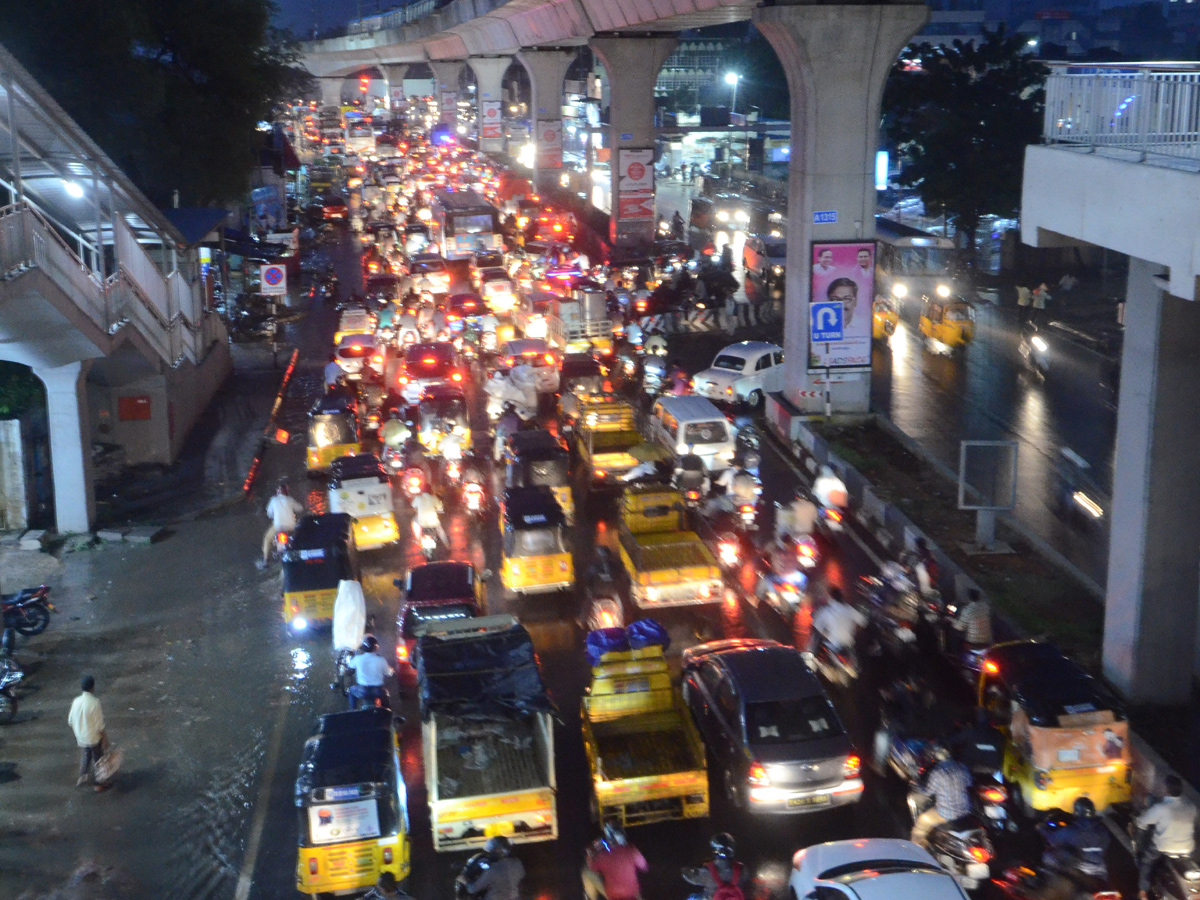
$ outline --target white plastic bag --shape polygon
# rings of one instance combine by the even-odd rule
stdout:
[[[366,619],[365,598],[360,583],[353,580],[340,580],[333,611],[332,633],[334,650],[357,650],[361,645],[365,632]]]

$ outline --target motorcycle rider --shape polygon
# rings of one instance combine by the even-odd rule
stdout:
[[[363,900],[412,900],[412,896],[400,890],[395,875],[387,870],[380,874],[374,887],[364,896]]]
[[[444,547],[449,547],[449,541],[439,516],[443,511],[443,505],[440,499],[430,490],[426,490],[412,499],[412,505],[414,512],[414,520],[423,532],[432,532],[436,534]]]
[[[286,481],[281,481],[274,496],[266,504],[266,514],[271,520],[271,524],[264,533],[261,547],[262,557],[257,566],[260,570],[265,569],[269,561],[271,549],[277,535],[281,533],[290,534],[296,527],[298,518],[304,511],[304,507],[290,495],[290,490]]]
[[[685,881],[700,888],[699,896],[706,900],[712,900],[717,892],[724,887],[732,887],[744,896],[743,885],[743,865],[735,859],[736,851],[736,842],[729,833],[719,833],[710,838],[710,847],[713,857],[711,861],[699,867],[683,869],[682,876]],[[729,890],[723,890],[722,894],[728,894]]]
[[[348,689],[350,710],[356,710],[360,704],[368,705],[379,699],[387,703],[387,694],[384,686],[385,678],[393,676],[394,671],[388,663],[378,652],[378,642],[375,636],[369,634],[364,637],[358,653],[346,662],[347,667],[355,671],[355,684]]]
[[[1093,878],[1106,880],[1108,876],[1106,853],[1111,842],[1111,834],[1103,822],[1096,814],[1094,803],[1088,797],[1079,797],[1073,803],[1073,821],[1058,828],[1043,830],[1043,835],[1048,846],[1042,858],[1043,863],[1054,870],[1065,873],[1074,872]]]
[[[847,492],[844,482],[836,475],[831,467],[827,465],[822,465],[819,473],[812,486],[812,494],[817,504],[824,508],[836,509],[840,510],[846,506],[847,500]]]
[[[841,589],[832,585],[828,590],[828,600],[814,615],[812,626],[812,637],[813,645],[810,649],[816,652],[818,642],[822,642],[833,651],[847,653],[853,660],[855,648],[855,642],[859,629],[866,625],[866,617],[858,610],[844,601]]]
[[[495,436],[493,446],[493,459],[497,462],[501,461],[508,438],[519,431],[521,427],[521,420],[516,411],[515,405],[511,401],[504,403],[501,415],[495,424]]]
[[[507,837],[501,835],[490,838],[484,846],[491,864],[475,878],[467,881],[465,886],[471,895],[481,897],[481,900],[519,900],[519,886],[525,875],[525,869],[520,860],[511,854],[511,843]]]
[[[930,751],[932,757],[937,761],[917,790],[933,802],[930,807],[918,815],[913,824],[910,841],[924,847],[926,839],[931,830],[941,824],[952,822],[969,814],[971,810],[971,798],[972,778],[969,768],[952,758],[947,748],[942,743],[934,742]]]
[[[724,470],[716,480],[716,484],[722,487],[730,502],[737,508],[743,505],[756,505],[761,491],[761,484],[757,476],[745,467],[731,466]]]
[[[1194,838],[1197,813],[1196,807],[1183,796],[1183,781],[1179,775],[1173,773],[1166,776],[1164,783],[1166,796],[1139,815],[1135,824],[1141,833],[1138,858],[1138,876],[1139,900],[1147,900],[1150,881],[1154,869],[1161,856],[1190,856],[1196,847]]]
[[[787,505],[781,508],[776,514],[775,531],[777,543],[784,535],[803,536],[813,533],[818,511],[817,505],[802,492],[797,492],[793,500]]]
[[[336,352],[331,352],[329,361],[324,368],[323,372],[325,385],[326,391],[337,383],[338,379],[344,372],[343,368],[337,360]]]
[[[676,210],[671,221],[671,230],[673,237],[677,240],[682,240],[684,233],[684,221],[681,215],[680,211]]]
[[[679,361],[676,360],[671,363],[668,375],[668,379],[670,383],[670,393],[676,396],[681,396],[687,394],[689,389],[689,377]]]
[[[402,409],[395,407],[388,411],[388,419],[379,430],[379,437],[384,446],[390,448],[401,448],[412,436],[410,428],[404,419]]]
[[[968,601],[954,621],[954,626],[961,634],[964,645],[963,650],[990,647],[994,642],[990,605],[977,588],[969,588],[967,593]]]
[[[605,822],[602,831],[602,838],[588,847],[583,877],[584,894],[590,900],[605,898],[609,900],[640,900],[641,896],[638,873],[648,871],[647,862],[639,850],[629,842],[621,826],[614,822]]]
[[[1004,734],[992,724],[985,709],[981,707],[976,707],[974,722],[961,730],[950,740],[956,758],[976,774],[994,774],[1000,772],[1002,768],[1005,740]]]

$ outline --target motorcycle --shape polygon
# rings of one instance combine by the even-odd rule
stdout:
[[[834,648],[817,632],[817,646],[815,652],[806,652],[805,656],[810,668],[818,673],[828,682],[849,688],[859,677],[859,665],[853,648]]]
[[[687,509],[697,509],[701,504],[709,486],[709,480],[702,461],[697,455],[688,453],[681,457],[674,474],[674,486],[681,492]]]
[[[438,547],[438,539],[436,533],[425,529],[414,519],[412,525],[412,529],[415,541],[421,549],[422,554],[427,562],[434,560]]]
[[[476,520],[483,515],[486,505],[486,494],[483,484],[476,480],[464,480],[461,491],[461,499],[462,505],[472,520]]]
[[[489,869],[491,865],[490,857],[485,852],[477,852],[467,860],[455,881],[455,900],[477,900],[484,895],[485,891],[472,893],[469,886],[477,881],[481,875]]]
[[[32,636],[40,634],[46,629],[50,620],[50,612],[55,609],[48,599],[50,588],[44,584],[34,588],[26,588],[16,593],[0,596],[3,610],[3,624],[5,628],[11,627],[24,636]]]
[[[727,572],[737,571],[741,564],[741,542],[735,534],[724,533],[718,536],[717,549],[717,559],[723,570]]]
[[[926,848],[959,883],[967,891],[973,891],[990,878],[990,863],[994,855],[994,849],[983,824],[975,814],[969,814],[959,819],[940,824],[931,829],[925,840]],[[914,820],[932,804],[932,799],[914,788],[909,792],[907,800],[910,811]]]
[[[13,628],[6,628],[0,641],[0,724],[9,724],[16,715],[18,703],[17,696],[17,687],[24,678],[25,673],[23,668],[13,655],[12,650],[15,638]]]
[[[1049,343],[1038,331],[1036,324],[1028,323],[1022,326],[1018,346],[1018,352],[1024,364],[1038,379],[1043,380],[1047,377],[1049,366]]]
[[[895,574],[900,571],[897,565],[895,571],[882,573],[882,577],[861,576],[859,584],[861,607],[876,627],[875,632],[883,649],[894,659],[905,662],[917,651],[917,639],[915,627],[919,617],[919,598],[911,583]]]
[[[827,506],[819,507],[816,527],[829,535],[838,534],[845,530],[845,519],[843,510],[839,507]]]
[[[1148,894],[1152,900],[1194,900],[1200,893],[1200,863],[1188,855],[1163,854],[1151,871]],[[1140,861],[1150,839],[1149,831],[1136,828],[1136,818],[1129,823],[1128,830],[1135,846],[1135,862]],[[1147,796],[1145,807],[1152,805],[1160,798]]]
[[[425,472],[422,468],[414,466],[409,468],[404,472],[401,483],[405,499],[411,504],[414,499],[421,494],[426,492],[429,488]]]

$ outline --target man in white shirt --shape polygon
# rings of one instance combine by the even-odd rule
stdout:
[[[856,609],[843,601],[840,589],[831,586],[828,601],[815,615],[813,621],[814,638],[818,635],[831,649],[839,651],[852,650],[858,630],[866,624],[866,617]]]
[[[93,774],[93,765],[102,757],[105,740],[105,724],[101,704],[94,695],[95,679],[90,675],[85,675],[81,680],[81,694],[73,701],[68,717],[68,721],[82,754],[77,786],[82,786],[94,781]],[[95,789],[99,791],[104,789],[105,785],[96,784]]]
[[[449,547],[449,540],[439,517],[444,508],[440,499],[430,491],[426,491],[413,498],[412,505],[417,523],[423,531],[431,531],[437,534],[441,541],[443,546]]]
[[[351,710],[357,709],[360,703],[365,705],[373,704],[376,699],[387,699],[384,684],[385,678],[392,676],[394,671],[384,658],[378,653],[378,640],[372,635],[366,635],[362,643],[360,652],[347,661],[347,666],[356,672],[356,682],[349,690],[350,706]]]
[[[339,378],[344,374],[344,370],[341,365],[337,362],[336,353],[331,353],[330,360],[326,365],[324,369],[324,379],[326,391],[337,383]]]
[[[265,569],[269,561],[272,544],[279,533],[289,533],[295,529],[299,515],[304,511],[303,506],[290,496],[287,484],[282,482],[266,507],[266,512],[272,523],[264,534],[262,545],[262,558],[258,565],[258,569]]]
[[[1138,861],[1139,885],[1139,900],[1147,900],[1150,880],[1154,868],[1161,856],[1189,856],[1194,852],[1197,809],[1192,803],[1183,797],[1183,783],[1181,777],[1173,773],[1165,777],[1164,784],[1166,797],[1139,815],[1136,824],[1139,829],[1146,832]]]

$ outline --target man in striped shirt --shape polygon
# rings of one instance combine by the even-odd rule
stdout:
[[[972,776],[966,766],[952,759],[944,746],[936,744],[931,751],[937,763],[927,776],[921,789],[922,793],[933,800],[933,805],[918,816],[914,822],[910,840],[922,846],[928,834],[934,827],[963,817],[971,811],[971,796]]]

